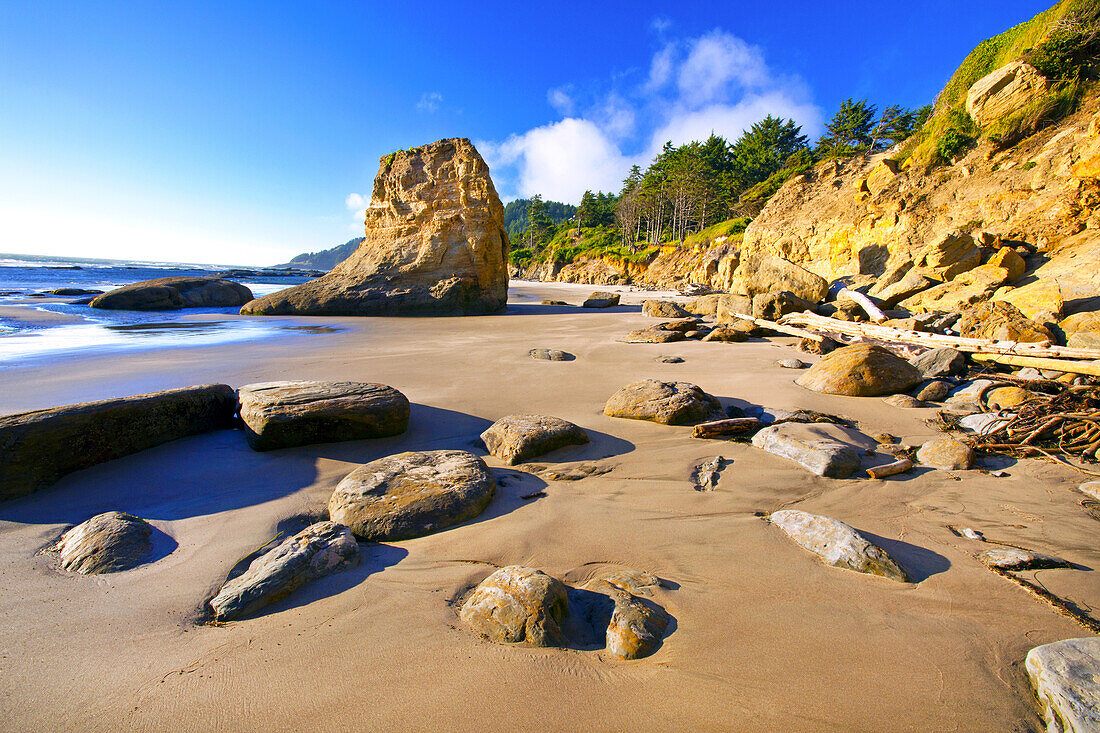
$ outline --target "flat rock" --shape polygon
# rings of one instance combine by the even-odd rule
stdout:
[[[910,395],[904,394],[896,394],[883,398],[883,402],[894,407],[910,409],[926,407],[925,403],[918,399]]]
[[[968,445],[952,438],[942,438],[925,442],[918,451],[916,455],[919,462],[924,465],[943,470],[965,470],[972,467],[975,456],[974,450]]]
[[[907,574],[884,550],[871,543],[850,526],[835,519],[796,510],[780,510],[768,516],[769,521],[783,530],[795,543],[819,556],[828,565],[880,576],[903,582],[908,580]]]
[[[538,360],[559,361],[571,361],[575,359],[575,356],[567,352],[555,349],[541,348],[534,348],[529,351],[529,356],[534,359]]]
[[[749,331],[737,328],[729,324],[720,323],[710,330],[701,340],[707,342],[737,343],[746,341],[749,337]]]
[[[959,418],[959,424],[964,430],[982,435],[990,433],[1008,421],[1007,417],[998,415],[993,413],[976,413]]]
[[[1033,648],[1026,656],[1025,667],[1041,706],[1048,733],[1090,733],[1100,730],[1100,637],[1088,637],[1061,641]]]
[[[629,332],[624,340],[629,343],[667,343],[685,340],[685,333],[674,330],[668,330],[656,327],[649,327],[651,328],[642,329]]]
[[[226,582],[210,602],[216,621],[227,621],[245,617],[278,600],[310,581],[357,565],[360,559],[359,547],[349,527],[330,521],[323,521],[309,526],[254,560],[244,573]]]
[[[456,450],[438,450],[422,452],[405,452],[370,462],[350,473],[338,484],[329,501],[330,519],[350,527],[356,536],[366,540],[381,541],[408,539],[429,534],[476,517],[486,508],[495,490],[495,482],[484,461],[472,453]]]
[[[808,367],[808,364],[798,359],[780,359],[775,363],[780,367],[790,369],[803,369]]]
[[[63,534],[52,549],[58,552],[60,568],[82,574],[96,574],[122,571],[137,566],[152,550],[151,538],[153,527],[142,519],[122,512],[110,511],[96,516],[70,529]]]
[[[1100,481],[1090,481],[1081,484],[1078,488],[1079,491],[1094,499],[1100,501]]]
[[[526,461],[565,446],[586,444],[590,441],[585,431],[571,422],[555,417],[536,415],[509,415],[498,420],[480,436],[490,454],[511,465]]]
[[[854,344],[836,350],[826,355],[796,381],[799,385],[817,392],[854,396],[876,396],[908,391],[923,380],[917,368],[882,347],[866,344]]]
[[[609,416],[631,419],[647,420],[668,425],[687,425],[708,420],[724,417],[720,401],[697,386],[686,382],[666,382],[650,379],[624,386],[610,397],[605,406],[604,413]]]
[[[960,375],[965,373],[967,366],[966,357],[963,353],[948,347],[928,350],[912,358],[908,361],[920,371],[921,375],[926,379],[934,379],[942,377]]]
[[[810,472],[820,476],[834,478],[846,478],[859,469],[861,464],[860,451],[874,446],[874,441],[853,430],[829,424],[810,424],[789,422],[766,427],[758,431],[752,438],[752,445],[762,450],[797,463]]]
[[[386,437],[404,433],[408,426],[410,407],[407,398],[395,388],[379,384],[352,382],[284,381],[245,385],[239,389],[240,416],[245,426],[246,439],[253,449],[262,451],[311,444]]]
[[[252,291],[244,285],[225,279],[208,277],[168,277],[133,283],[97,296],[88,303],[92,308],[116,310],[170,310],[192,307],[235,307],[243,305],[253,299]]]
[[[565,306],[569,304],[565,301],[552,299],[545,299],[541,301],[541,305],[554,306]]]
[[[582,307],[589,308],[607,308],[619,305],[620,299],[620,295],[616,293],[604,291],[595,291],[582,303]]]
[[[1066,568],[1073,567],[1073,564],[1060,558],[1023,549],[1010,547],[1001,547],[988,550],[979,555],[979,560],[989,567],[1004,570],[1021,570],[1059,568]]]
[[[661,300],[644,300],[642,306],[643,315],[652,317],[669,318],[683,318],[691,315],[687,310],[674,302]]]
[[[459,611],[460,618],[477,632],[496,643],[522,643],[542,647],[558,645],[564,642],[561,626],[569,611],[566,587],[558,580],[538,570],[521,566],[508,566],[497,570],[482,581],[462,605]]]
[[[913,392],[913,396],[918,400],[925,402],[941,402],[946,398],[953,386],[951,383],[943,380],[932,380],[923,384]]]
[[[185,388],[0,416],[0,499],[8,499],[29,494],[49,486],[66,474],[187,436],[233,427],[237,393],[228,385],[216,384]]]
[[[577,481],[596,476],[603,475],[612,471],[615,466],[593,463],[582,463],[570,466],[554,466],[550,467],[531,465],[530,469],[535,471],[539,476],[548,480],[561,481]]]
[[[673,355],[661,355],[654,360],[660,363],[667,363],[672,364],[683,363],[684,359],[681,357]]]

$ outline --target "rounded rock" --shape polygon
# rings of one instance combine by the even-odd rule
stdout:
[[[686,382],[670,382],[648,379],[623,387],[610,397],[605,406],[604,413],[612,417],[645,420],[671,425],[686,425],[724,417],[720,401],[697,386]]]
[[[942,438],[926,442],[916,453],[919,462],[924,465],[943,470],[964,470],[972,467],[975,457],[974,450],[968,445],[952,438]]]
[[[497,570],[480,583],[459,609],[459,617],[479,633],[496,643],[523,643],[543,647],[564,643],[561,625],[568,613],[567,589],[560,581],[538,570],[521,566],[508,566]]]
[[[480,436],[490,454],[511,465],[523,462],[569,445],[581,445],[589,442],[588,436],[583,429],[568,421],[556,417],[537,415],[509,415],[498,420]]]
[[[817,392],[853,396],[875,396],[891,394],[910,390],[922,380],[920,371],[910,363],[881,347],[868,344],[854,344],[834,351],[826,355],[796,381],[799,385]]]

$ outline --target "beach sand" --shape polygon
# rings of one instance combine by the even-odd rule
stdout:
[[[233,384],[285,379],[348,379],[392,384],[413,402],[410,430],[400,437],[254,453],[237,430],[184,439],[68,476],[49,490],[0,505],[0,716],[10,730],[595,730],[892,730],[1038,730],[1041,726],[1022,664],[1031,646],[1090,633],[1014,584],[985,569],[973,556],[991,546],[955,536],[949,526],[976,528],[989,538],[1060,556],[1091,570],[1100,564],[1096,521],[1081,507],[1080,474],[1039,461],[1003,462],[1008,475],[922,470],[889,480],[824,479],[745,444],[691,439],[690,429],[605,417],[601,407],[616,388],[645,377],[694,382],[729,404],[811,409],[855,418],[866,434],[889,432],[914,445],[937,435],[921,421],[934,411],[894,409],[877,398],[847,398],[805,392],[775,360],[796,355],[791,338],[725,343],[624,344],[624,333],[651,323],[636,307],[649,293],[627,292],[622,307],[605,311],[537,305],[543,297],[580,303],[592,286],[516,283],[508,314],[467,318],[319,318],[347,329],[335,334],[208,347],[97,355],[0,371],[0,412],[4,413],[209,382]],[[615,470],[580,482],[549,481],[490,457],[499,492],[481,518],[411,541],[364,546],[361,567],[311,583],[251,619],[222,626],[195,625],[202,605],[239,559],[268,541],[286,518],[323,510],[337,481],[361,463],[402,450],[476,447],[477,435],[495,419],[513,412],[553,414],[585,427],[593,443],[552,453],[542,463],[598,462]],[[497,566],[523,563],[574,583],[612,565],[654,572],[668,585],[654,596],[675,618],[660,650],[644,660],[620,661],[602,653],[494,645],[466,630],[452,603]],[[156,561],[127,572],[89,577],[60,573],[39,551],[70,524],[114,508],[142,516],[164,532]],[[825,566],[756,515],[787,507],[833,516],[875,537],[918,581],[906,584]],[[1079,569],[1023,573],[1085,609],[1100,604],[1100,573]],[[714,492],[696,492],[688,481],[694,465],[717,454],[729,461]],[[575,362],[545,362],[527,356],[535,346],[575,353]],[[680,354],[683,364],[656,363],[659,354]]]

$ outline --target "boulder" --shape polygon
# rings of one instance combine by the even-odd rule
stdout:
[[[663,329],[656,326],[629,332],[624,340],[628,343],[667,343],[685,340],[685,334],[679,331]]]
[[[1009,247],[1002,247],[995,252],[989,259],[987,263],[995,266],[1005,268],[1008,272],[1008,282],[1014,281],[1022,277],[1026,269],[1026,262],[1021,256]]]
[[[670,301],[656,300],[644,300],[642,306],[643,315],[652,317],[669,318],[681,318],[689,316],[689,312],[679,305]]]
[[[1055,320],[1060,319],[1066,304],[1058,281],[1053,279],[1043,279],[1018,287],[999,290],[993,295],[993,300],[1007,302],[1018,308],[1023,315],[1030,319],[1039,319],[1041,314],[1052,314]]]
[[[66,531],[51,549],[59,553],[59,564],[62,569],[83,574],[96,574],[123,571],[139,565],[152,549],[151,536],[154,529],[144,520],[122,512],[110,511],[96,516]]]
[[[738,267],[730,290],[753,296],[780,291],[787,291],[799,298],[814,304],[824,301],[828,295],[829,285],[825,279],[787,260],[772,255],[756,252],[742,259]]]
[[[952,383],[942,380],[933,380],[921,385],[913,394],[915,398],[924,402],[941,402],[946,398],[952,387]]]
[[[723,294],[719,296],[715,314],[716,320],[720,323],[725,323],[741,321],[737,315],[752,315],[753,307],[753,301],[751,296],[732,294]]]
[[[917,253],[915,264],[926,275],[936,280],[945,282],[952,280],[959,275],[980,265],[981,261],[981,252],[970,235],[959,230],[955,230],[946,233],[929,243]]]
[[[976,267],[957,276],[952,281],[939,284],[900,301],[898,305],[913,313],[938,312],[959,312],[980,301],[988,299],[1007,279],[1008,271],[1003,268],[987,264]]]
[[[576,358],[570,353],[555,349],[539,348],[534,348],[529,351],[529,355],[532,359],[554,361],[571,361]]]
[[[1027,401],[1034,399],[1035,395],[1025,389],[1015,386],[1005,386],[992,389],[985,394],[985,400],[990,409],[994,411],[1006,410],[1014,408]]]
[[[104,291],[99,289],[69,288],[59,288],[47,291],[50,295],[65,296],[77,296],[96,295],[104,293]]]
[[[762,450],[797,463],[807,470],[819,476],[834,478],[847,478],[860,468],[861,461],[858,449],[838,434],[839,428],[832,426],[788,422],[763,428],[752,437],[752,445]]]
[[[482,581],[460,607],[459,617],[477,632],[496,643],[522,643],[543,647],[564,644],[561,626],[569,611],[566,587],[558,580],[535,569],[514,565],[498,569]]]
[[[799,385],[817,392],[854,396],[876,396],[908,391],[923,380],[917,368],[884,348],[868,344],[858,343],[835,350],[826,355],[796,381]]]
[[[896,394],[884,398],[883,402],[894,407],[910,409],[913,408],[921,408],[926,406],[922,401],[908,394]]]
[[[648,656],[658,648],[667,628],[670,618],[665,610],[650,600],[638,597],[638,585],[630,574],[620,573],[594,579],[585,584],[584,589],[611,597],[613,608],[605,633],[605,649],[621,659],[636,659]]]
[[[331,521],[324,521],[311,525],[253,560],[245,572],[223,584],[209,604],[217,621],[235,620],[252,614],[264,607],[288,595],[294,590],[313,580],[357,565],[360,559],[359,546],[348,527]]]
[[[648,420],[667,425],[688,425],[724,417],[720,402],[697,386],[686,382],[666,382],[648,379],[624,386],[610,397],[605,406],[604,413],[609,416],[631,419]]]
[[[899,303],[920,293],[936,285],[936,281],[916,269],[910,269],[902,278],[882,287],[873,287],[868,294],[878,299],[880,307],[884,309],[890,309]]]
[[[1014,60],[981,78],[972,85],[967,92],[966,109],[978,127],[984,127],[1009,115],[1045,93],[1049,84],[1046,78],[1035,68],[1020,60]]]
[[[600,309],[607,308],[619,305],[620,299],[620,295],[617,293],[602,291],[593,292],[583,303],[581,307],[588,308],[595,308]]]
[[[999,301],[978,304],[964,311],[958,325],[959,334],[965,337],[1023,342],[1054,342],[1053,336],[1047,328],[1028,319],[1018,308],[1008,302]]]
[[[1036,569],[1067,568],[1073,567],[1073,563],[1056,557],[1018,548],[1008,547],[1001,547],[985,551],[980,554],[978,559],[988,567],[1001,570],[1014,571]]]
[[[684,310],[692,314],[702,316],[716,316],[720,298],[724,297],[725,294],[715,293],[701,296],[683,306]]]
[[[509,415],[498,420],[479,436],[490,454],[511,465],[523,462],[565,446],[586,444],[590,441],[585,431],[573,423],[559,418],[539,415]]]
[[[804,299],[789,291],[780,291],[758,294],[753,297],[751,315],[755,317],[773,321],[778,321],[781,317],[790,313],[796,313],[814,310],[814,303]]]
[[[1060,321],[1058,325],[1066,337],[1066,345],[1075,348],[1100,348],[1100,312],[1090,311],[1071,315]]]
[[[239,389],[240,413],[249,445],[255,450],[262,451],[303,445],[394,436],[405,432],[408,426],[410,407],[407,398],[394,388],[379,384],[352,382],[283,381],[249,384]]]
[[[954,376],[965,374],[967,367],[966,355],[952,348],[946,347],[940,348],[930,349],[910,359],[909,363],[918,369],[925,379],[934,379],[939,377]]]
[[[66,474],[153,447],[176,439],[209,431],[233,427],[237,393],[227,384],[198,386],[0,416],[0,499],[9,499],[29,494],[49,486]]]
[[[747,340],[752,329],[740,328],[732,324],[719,323],[708,333],[701,340],[705,342],[713,342],[734,343],[743,342]],[[749,322],[741,321],[737,323],[746,324]],[[753,324],[749,324],[754,330],[755,326]]]
[[[488,505],[495,490],[495,481],[484,461],[472,453],[456,450],[437,450],[422,452],[405,452],[370,462],[351,472],[338,484],[329,501],[330,519],[350,527],[355,535],[365,540],[380,541],[402,540],[426,535],[477,517]]]
[[[773,513],[768,517],[769,521],[784,531],[795,543],[819,556],[829,565],[884,577],[901,582],[909,580],[906,573],[885,551],[868,541],[849,525],[832,518],[812,514],[797,510],[782,510]]]
[[[1049,733],[1084,733],[1100,730],[1100,636],[1060,641],[1031,649],[1026,656],[1025,667],[1036,693]]]
[[[454,137],[382,157],[365,217],[365,238],[352,255],[320,278],[250,301],[240,313],[254,315],[477,315],[502,310],[507,299],[509,239],[503,223],[503,208],[482,157],[468,139]]]
[[[916,453],[917,460],[924,465],[943,470],[965,470],[972,467],[975,456],[974,450],[968,445],[952,438],[941,438],[925,442]]]
[[[88,303],[92,308],[115,310],[136,310],[140,311],[169,310],[192,307],[238,307],[252,300],[253,294],[249,288],[233,281],[210,277],[167,277],[134,283],[97,296]]]

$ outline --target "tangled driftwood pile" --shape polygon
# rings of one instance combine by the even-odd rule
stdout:
[[[1061,382],[1032,380],[1026,385],[1034,397],[1013,409],[1015,414],[974,437],[974,448],[1021,457],[1047,454],[1057,454],[1095,460],[1100,449],[1100,387],[1093,385],[1069,385]],[[981,392],[979,399],[988,391],[1002,385],[992,385]]]

